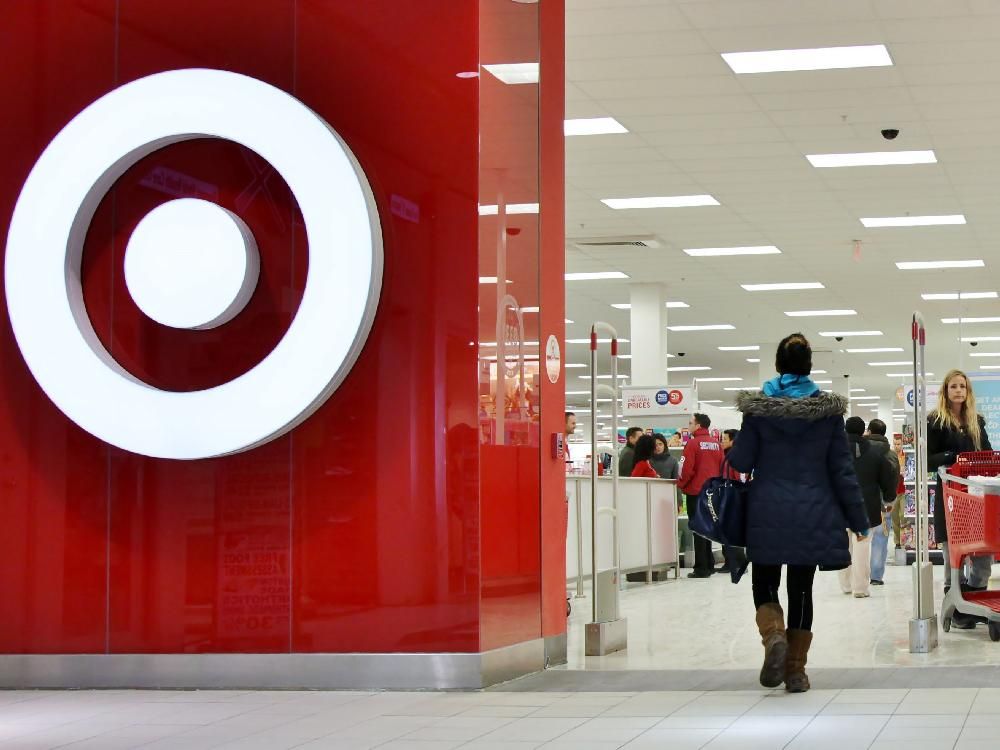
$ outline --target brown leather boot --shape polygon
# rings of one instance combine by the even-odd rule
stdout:
[[[810,690],[810,683],[805,671],[807,660],[807,655],[812,641],[813,635],[811,631],[790,628],[787,632],[788,648],[787,667],[785,677],[786,690],[791,693],[801,693]]]
[[[780,686],[786,674],[786,662],[788,655],[788,643],[782,607],[776,603],[768,603],[760,606],[756,613],[756,620],[765,650],[764,659],[759,678],[761,685],[771,688]]]

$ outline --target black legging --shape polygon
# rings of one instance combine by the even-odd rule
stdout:
[[[813,609],[812,590],[816,566],[787,565],[788,571],[786,585],[788,600],[787,621],[789,629],[811,630],[813,618]],[[766,565],[752,563],[752,585],[755,608],[767,603],[779,603],[778,592],[781,581],[781,565]]]

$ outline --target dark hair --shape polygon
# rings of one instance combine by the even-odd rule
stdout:
[[[663,443],[665,450],[669,449],[669,442],[667,438],[661,433],[654,433],[652,437],[653,437],[654,441],[654,449],[655,447],[655,441],[659,441]]]
[[[636,433],[643,433],[643,429],[640,427],[634,426],[629,428],[626,432],[626,440]]]
[[[710,427],[711,424],[711,420],[709,416],[704,414],[696,413],[692,416],[699,426],[706,429]]]
[[[736,429],[727,429],[722,432],[729,437],[731,441],[735,442],[736,439],[740,431]]]
[[[652,435],[644,434],[639,437],[634,448],[634,459],[636,464],[642,461],[648,460],[653,457],[655,449],[655,440]]]
[[[565,419],[567,420],[572,416],[576,416],[575,412],[570,411],[566,411],[565,414]]]
[[[861,417],[853,416],[846,420],[845,427],[847,434],[863,435],[865,428],[865,422]]]
[[[791,375],[806,376],[810,375],[812,368],[812,351],[809,343],[802,333],[794,333],[784,338],[779,344],[775,356],[775,370],[781,375],[787,374]]]
[[[873,434],[885,436],[887,431],[886,424],[882,420],[874,419],[869,422],[868,431]]]

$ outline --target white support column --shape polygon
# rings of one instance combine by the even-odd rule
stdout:
[[[761,387],[764,382],[773,378],[777,375],[775,368],[775,355],[778,344],[777,342],[760,343],[760,349],[757,355],[759,357],[758,370],[758,381],[757,388]]]
[[[632,385],[667,385],[667,328],[666,289],[663,284],[653,283],[630,284],[630,330],[631,376],[630,381]]]
[[[892,434],[894,430],[893,414],[892,410],[894,401],[894,397],[891,393],[888,398],[885,394],[880,394],[882,398],[879,403],[879,407],[877,417],[886,424],[887,434],[891,446],[892,442]]]

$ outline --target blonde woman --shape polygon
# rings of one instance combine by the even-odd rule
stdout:
[[[937,409],[928,416],[927,450],[929,470],[936,472],[939,467],[953,465],[959,453],[992,449],[985,427],[985,420],[977,411],[971,383],[963,372],[956,369],[947,373],[939,393]],[[963,590],[975,591],[986,589],[991,569],[992,555],[970,556],[961,579]],[[950,588],[951,575],[947,544],[947,530],[943,499],[942,483],[938,477],[934,507],[935,538],[942,543],[944,560],[945,592]],[[975,627],[976,618],[955,612],[954,627],[967,629]]]

